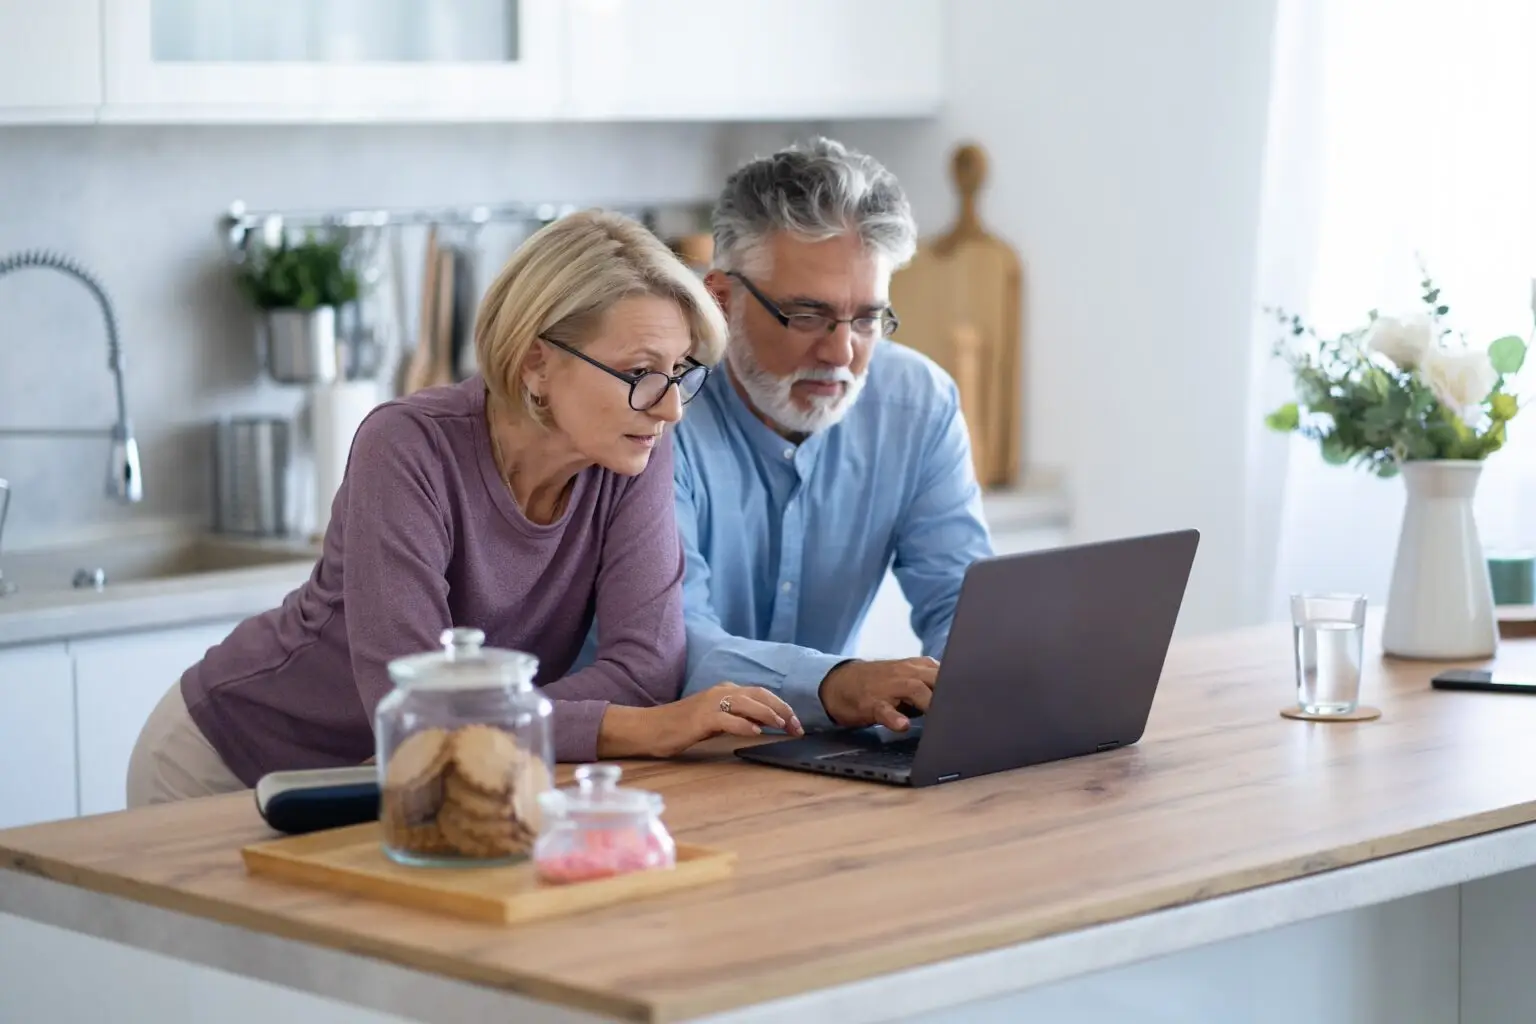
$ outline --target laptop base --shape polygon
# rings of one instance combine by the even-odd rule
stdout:
[[[792,769],[904,786],[912,786],[912,767],[921,730],[914,729],[907,735],[890,733],[886,730],[846,729],[737,748],[735,754],[745,760]]]

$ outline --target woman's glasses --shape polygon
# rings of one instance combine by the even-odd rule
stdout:
[[[562,342],[540,335],[541,340],[629,384],[629,406],[636,411],[649,411],[662,401],[671,386],[676,384],[682,404],[690,402],[700,391],[708,376],[709,368],[687,356],[688,366],[681,374],[671,375],[659,371],[649,370],[637,373],[621,371],[593,358]]]

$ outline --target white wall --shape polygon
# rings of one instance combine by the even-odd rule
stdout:
[[[49,127],[0,128],[0,255],[35,246],[59,249],[81,260],[103,279],[117,307],[126,357],[130,408],[143,448],[146,500],[136,508],[114,507],[103,498],[107,451],[105,440],[0,440],[0,473],[16,488],[4,548],[39,544],[103,527],[166,516],[210,524],[210,421],[217,414],[250,411],[289,413],[299,409],[300,393],[258,383],[250,313],[232,286],[216,222],[232,200],[243,199],[254,209],[426,205],[499,201],[623,202],[707,199],[717,187],[717,131],[710,126],[624,125],[521,126],[258,128]],[[110,424],[113,414],[100,315],[80,285],[52,272],[29,270],[0,278],[0,425]],[[492,274],[518,237],[488,233],[484,274]],[[407,237],[407,260],[419,257],[420,233]]]
[[[984,221],[1021,251],[1027,272],[1025,456],[1030,463],[1067,469],[1074,497],[1073,534],[1079,540],[1195,525],[1204,535],[1181,629],[1223,628],[1240,620],[1249,365],[1274,0],[952,0],[947,5],[947,108],[937,124],[815,125],[884,160],[904,180],[924,231],[942,231],[954,213],[947,159],[956,142],[975,139],[989,151],[992,174],[981,208]],[[732,135],[730,157],[743,157],[792,136],[796,128],[761,126]]]
[[[653,125],[484,128],[163,129],[99,128],[0,130],[0,251],[45,244],[74,252],[102,273],[120,303],[134,408],[146,442],[147,507],[132,514],[207,513],[206,423],[218,408],[293,406],[292,394],[254,387],[248,318],[226,281],[213,221],[233,197],[261,206],[462,201],[501,198],[697,198],[711,196],[726,165],[814,127],[881,156],[903,178],[925,231],[942,230],[954,212],[946,165],[953,144],[975,138],[991,153],[992,179],[981,210],[986,221],[1021,250],[1028,273],[1025,453],[1031,464],[1067,469],[1075,500],[1074,537],[1087,539],[1190,525],[1202,529],[1203,541],[1182,623],[1186,630],[1225,626],[1242,619],[1241,592],[1249,370],[1273,0],[1076,0],[953,0],[947,7],[948,108],[938,121],[727,128]],[[44,419],[41,399],[65,401],[65,419],[106,421],[109,410],[94,315],[70,283],[31,275],[27,286],[0,280],[0,413],[5,421]],[[87,523],[123,517],[99,499],[101,449],[86,442],[0,442],[0,470],[18,480],[14,542],[27,543],[68,525],[72,509]]]

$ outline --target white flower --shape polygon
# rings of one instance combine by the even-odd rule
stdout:
[[[1420,370],[1422,378],[1442,403],[1452,409],[1465,421],[1470,423],[1476,418],[1477,408],[1487,397],[1497,382],[1498,376],[1486,352],[1471,350],[1451,350],[1435,347],[1424,356]]]
[[[1433,323],[1426,314],[1412,314],[1404,320],[1384,315],[1376,317],[1369,327],[1366,342],[1368,349],[1378,352],[1402,369],[1410,370],[1421,364],[1433,343]]]

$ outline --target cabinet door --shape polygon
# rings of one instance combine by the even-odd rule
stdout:
[[[13,646],[0,649],[0,829],[76,815],[76,754],[74,724],[73,665],[65,643]]]
[[[125,789],[128,763],[139,734],[154,707],[187,668],[201,658],[208,648],[224,639],[238,622],[230,620],[174,629],[116,635],[71,643],[75,663],[77,734],[80,780],[80,814],[92,814],[124,809],[126,805]]]
[[[562,99],[562,0],[232,0],[114,0],[105,6],[104,39],[105,95],[103,121],[295,122],[318,121],[466,121],[546,118],[558,112]]]
[[[936,113],[941,102],[942,0],[623,0],[568,0],[570,114],[586,118],[762,119],[918,116]]]
[[[100,0],[0,0],[0,123],[60,123],[94,121],[102,97]]]

